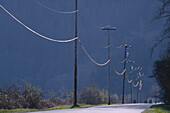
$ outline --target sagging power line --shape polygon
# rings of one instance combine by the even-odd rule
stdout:
[[[77,37],[67,40],[58,40],[48,37],[45,36],[35,31],[29,27],[27,26],[19,20],[8,11],[1,5],[0,6],[8,15],[9,15],[20,24],[33,33],[44,39],[55,42],[66,43],[73,41],[77,39],[79,38]]]
[[[115,68],[112,62],[111,61],[111,65],[113,69],[116,74],[122,76],[126,71],[126,70],[125,68],[122,72],[118,72]]]
[[[110,59],[109,59],[104,63],[98,63],[94,60],[93,59],[88,53],[83,45],[80,40],[79,38],[78,40],[81,46],[85,53],[92,62],[99,66],[103,66],[107,65],[110,61]]]
[[[34,3],[36,3],[42,7],[47,9],[56,13],[65,14],[73,14],[77,12],[78,12],[78,10],[72,11],[65,11],[67,12],[63,11],[60,11],[50,8],[45,5],[44,5],[36,0],[32,0],[36,2]]]
[[[108,44],[108,46],[104,48],[108,48],[108,60],[104,63],[103,64],[99,63],[98,63],[93,59],[92,58],[88,53],[78,37],[77,34],[77,11],[78,13],[77,6],[77,0],[76,1],[76,10],[71,12],[59,12],[55,10],[55,12],[62,13],[66,13],[64,14],[69,13],[67,14],[71,13],[75,13],[76,16],[75,21],[76,19],[75,32],[75,38],[67,40],[56,40],[45,36],[33,30],[27,26],[19,20],[9,12],[1,5],[0,6],[3,10],[15,20],[27,29],[33,33],[45,39],[55,42],[68,42],[75,41],[75,94],[76,96],[74,97],[75,101],[74,99],[74,105],[76,105],[77,104],[77,39],[80,44],[82,48],[91,61],[97,65],[101,66],[105,66],[105,65],[109,64],[108,67],[109,71],[108,71],[110,74],[110,63],[111,63],[116,74],[121,75],[125,74],[124,75],[124,78],[126,75],[128,82],[132,84],[132,80],[133,79],[129,80],[127,75],[126,74],[126,65],[127,61],[126,54],[126,45],[123,47],[125,47],[125,58],[123,62],[124,64],[124,69],[122,73],[117,72],[112,63],[111,62],[110,55],[110,40],[109,38]],[[140,80],[140,84],[138,81],[136,85],[133,83],[133,86],[136,87],[139,85],[140,85],[140,90],[142,86],[142,82]],[[113,30],[111,29],[103,28],[103,30]],[[54,11],[54,10],[45,6],[43,7],[45,7],[50,10],[50,9]],[[144,75],[140,73],[139,77]],[[122,48],[123,46],[119,47]],[[110,86],[110,81],[109,84]],[[107,36],[109,37],[109,35]],[[124,103],[123,101],[122,103]],[[109,102],[108,104],[110,104]],[[136,69],[137,71],[137,68]]]

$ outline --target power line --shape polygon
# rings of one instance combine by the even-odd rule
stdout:
[[[34,1],[34,2],[43,7],[51,11],[62,14],[73,14],[77,12],[78,12],[78,10],[65,12],[63,11],[58,11],[54,9],[50,8],[45,5],[44,5],[41,3],[35,0]]]
[[[111,47],[111,45],[109,45],[107,46],[102,48],[107,48]]]
[[[139,90],[142,90],[142,80],[140,80],[140,86]]]
[[[112,62],[111,61],[111,65],[117,75],[123,75],[126,71],[126,70],[125,68],[122,72],[118,72],[115,68]]]
[[[88,53],[83,45],[80,40],[79,38],[78,40],[82,48],[86,54],[92,62],[99,66],[104,66],[108,64],[111,60],[109,59],[104,63],[103,64],[99,63],[98,63],[94,60],[92,58]]]
[[[129,84],[131,84],[133,80],[132,79],[130,80],[129,81],[128,77],[126,73],[126,77]]]
[[[47,40],[55,42],[65,43],[73,41],[77,39],[79,38],[77,37],[67,40],[58,40],[51,38],[45,36],[33,30],[27,26],[19,20],[9,12],[1,5],[0,6],[8,15],[9,15],[15,20],[27,29],[33,33]]]
[[[136,86],[133,82],[133,86],[136,87],[139,85],[139,82],[137,82]]]
[[[126,59],[125,59],[120,63],[125,63],[127,61],[127,57]]]

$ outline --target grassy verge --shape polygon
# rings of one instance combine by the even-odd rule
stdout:
[[[170,113],[170,105],[166,105],[160,104],[162,105],[155,105],[151,106],[151,108],[144,111],[143,113]]]
[[[20,109],[8,110],[0,109],[0,113],[22,113],[27,112],[40,111],[54,110],[59,109],[72,109],[72,105],[59,105],[61,106],[52,107],[54,108],[42,109]],[[84,108],[93,107],[94,105],[80,104],[79,103],[79,107],[73,107],[76,108]]]
[[[2,109],[1,108],[0,113],[12,113],[25,112],[29,112],[38,111],[38,109],[16,109],[10,110]]]
[[[80,103],[78,108],[78,106],[74,107],[72,106],[74,105],[64,105],[58,106],[51,108],[47,109],[49,110],[62,109],[66,109],[79,108],[84,108],[93,107],[94,105],[81,104]]]

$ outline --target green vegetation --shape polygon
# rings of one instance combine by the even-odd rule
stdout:
[[[36,87],[31,85],[30,83],[26,82],[25,83],[21,88],[19,85],[15,84],[8,85],[2,88],[0,88],[0,109],[8,110],[15,109],[21,110],[36,109],[46,109],[61,105],[71,105],[72,103],[72,98],[68,93],[68,96],[64,98],[59,98],[55,96],[52,95],[50,99],[49,97],[48,99],[44,97],[45,95],[44,91]]]
[[[170,67],[170,48],[167,53],[168,54],[163,55],[161,60],[155,62],[154,68],[153,75],[152,77],[156,78],[158,84],[160,88],[159,94],[157,95],[164,103],[169,105],[170,103],[170,86],[169,88],[170,84],[170,75],[169,77],[170,69],[169,71]]]
[[[52,110],[61,109],[72,109],[72,105],[61,105],[59,106],[58,106],[46,109],[18,109],[8,110],[2,109],[1,108],[0,113],[15,113],[18,112],[16,113],[22,112],[20,113],[27,112],[40,111]],[[77,108],[84,108],[93,107],[94,105],[80,104],[79,103],[79,107],[74,107]]]
[[[81,90],[79,94],[79,99],[80,103],[89,104],[93,105],[106,104],[108,100],[108,92],[106,90],[102,89],[100,89],[96,84],[92,84],[88,87],[86,87]],[[111,94],[110,100],[111,98],[111,103],[119,103],[119,98],[117,94],[113,94],[112,96]]]
[[[151,106],[151,109],[148,109],[143,112],[144,113],[170,113],[170,105],[166,105],[160,104],[162,105],[155,105]]]
[[[170,87],[170,75],[169,77],[170,69],[170,36],[170,22],[169,20],[170,16],[168,11],[170,7],[170,0],[158,0],[161,4],[160,9],[159,7],[158,12],[154,19],[156,20],[160,20],[166,23],[163,25],[163,29],[162,33],[161,33],[159,38],[154,45],[152,49],[152,52],[158,45],[163,44],[164,46],[161,50],[160,59],[156,61],[155,61],[154,65],[153,76],[150,76],[155,78],[160,88],[160,90],[155,95],[154,94],[155,98],[159,97],[159,99],[165,103],[165,104],[170,105]]]
[[[79,105],[75,107],[71,107],[74,105],[62,105],[51,108],[47,109],[49,110],[62,109],[66,109],[79,108],[84,108],[93,107],[94,105],[83,104],[79,104]],[[79,106],[79,107],[78,108],[78,106]]]
[[[16,113],[21,112],[27,112],[38,111],[38,109],[18,109],[10,110],[2,109],[1,108],[0,113],[14,113],[18,112]]]
[[[27,82],[25,82],[25,84],[21,87],[16,84],[9,85],[0,89],[0,113],[9,113],[22,112],[41,111],[48,110],[63,109],[82,108],[86,108],[91,107],[95,105],[106,104],[108,99],[107,98],[107,91],[103,89],[100,89],[97,85],[93,84],[88,87],[82,89],[78,94],[78,101],[79,105],[73,106],[73,95],[72,91],[68,90],[63,90],[55,92],[54,91],[50,92],[47,98],[45,98],[45,92],[40,89],[34,86]],[[117,94],[113,94],[115,95],[111,95],[111,103],[119,103],[119,98]],[[61,95],[57,95],[58,92]]]

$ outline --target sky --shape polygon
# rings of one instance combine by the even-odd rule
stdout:
[[[115,67],[120,73],[123,69],[123,65],[122,62],[124,58],[124,49],[116,47],[126,44],[133,46],[128,51],[130,54],[129,59],[134,60],[136,65],[142,67],[145,75],[142,79],[143,81],[143,86],[144,98],[152,95],[147,91],[152,89],[151,88],[155,81],[148,76],[152,75],[153,64],[155,60],[159,59],[159,55],[161,50],[159,47],[154,51],[153,57],[150,56],[151,50],[154,43],[155,37],[159,36],[161,32],[163,22],[161,21],[151,22],[161,4],[156,0],[78,0],[78,36],[87,51],[94,60],[100,63],[103,63],[107,61],[107,38],[108,35],[106,31],[101,30],[101,27],[109,25],[117,28],[115,31],[110,31],[111,45],[111,60]],[[71,89],[73,89],[74,65],[74,42],[66,43],[58,43],[49,41],[42,38],[29,31],[8,15],[4,10],[0,9],[0,81],[8,83],[13,82],[21,83],[24,79],[31,83],[46,90]],[[74,38],[74,31],[75,14],[62,14],[48,9],[39,4],[40,3],[56,11],[75,11],[75,0],[1,0],[0,4],[23,23],[37,32],[54,39],[62,39],[62,40]],[[78,43],[78,88],[80,89],[93,83],[95,83],[102,88],[107,89],[107,79],[108,74],[107,70],[107,66],[103,66],[103,67],[95,65],[86,55]],[[121,95],[122,91],[122,77],[116,75],[116,74],[111,67],[111,93],[116,93]],[[126,81],[126,94],[129,94],[129,85]],[[137,73],[133,73],[134,83],[135,83],[136,74]],[[127,69],[129,69],[129,64],[127,64]]]

